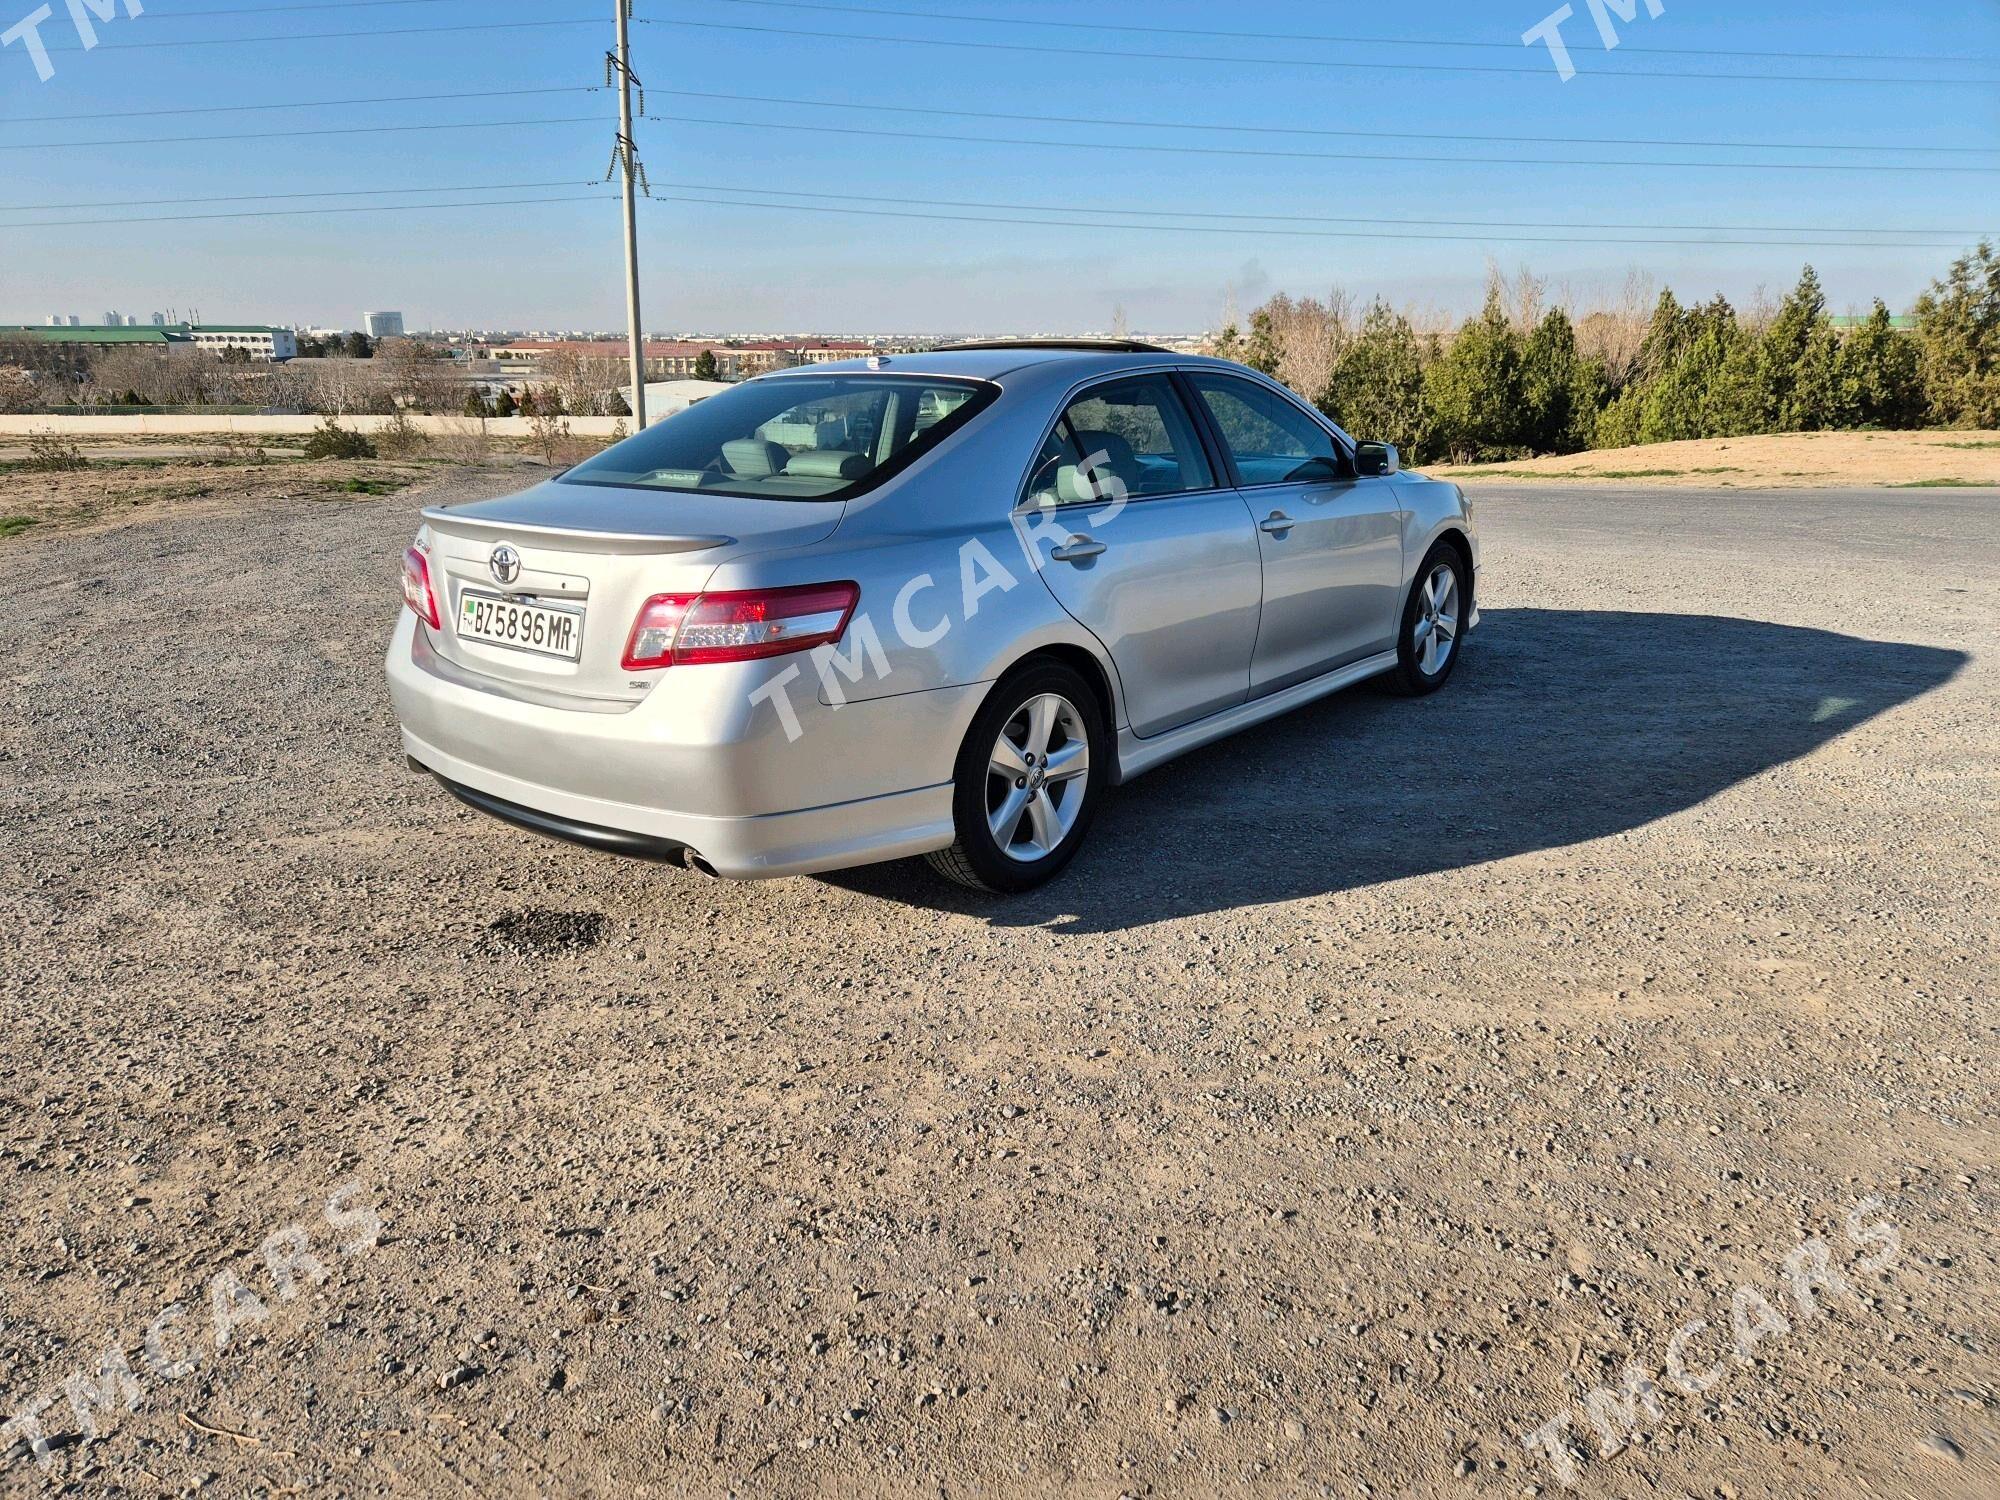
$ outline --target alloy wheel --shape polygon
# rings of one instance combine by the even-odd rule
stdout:
[[[1431,571],[1419,594],[1417,619],[1413,628],[1412,645],[1420,670],[1428,677],[1442,670],[1454,650],[1459,630],[1459,585],[1456,571],[1452,564],[1441,562]]]
[[[988,826],[999,849],[1014,861],[1030,862],[1044,858],[1057,848],[1073,827],[1082,808],[1089,779],[1089,741],[1079,708],[1058,693],[1041,693],[1027,699],[1003,725],[989,756],[986,805]]]

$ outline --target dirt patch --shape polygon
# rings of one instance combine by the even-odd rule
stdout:
[[[0,463],[6,494],[0,502],[0,541],[32,530],[37,534],[124,524],[164,509],[201,513],[279,503],[325,503],[419,491],[463,472],[437,463],[387,460],[306,460],[277,453],[250,458],[235,453],[193,454],[162,446],[156,456],[94,456],[85,448],[86,467],[60,472],[39,472],[15,463]],[[516,483],[531,483],[534,476],[524,475]]]
[[[1789,434],[1665,443],[1497,464],[1428,466],[1426,474],[1462,481],[1560,480],[1623,483],[1642,481],[1650,486],[1720,488],[1784,488],[1919,485],[1929,487],[2000,486],[2000,432],[1940,430],[1910,433],[1872,432]]]
[[[1560,1419],[1586,1496],[1989,1496],[2000,1492],[2000,1285],[1994,892],[2000,705],[2000,509],[1953,489],[1792,496],[1642,489],[1479,488],[1484,622],[1445,692],[1412,702],[1356,690],[1212,746],[1117,789],[1066,877],[1017,901],[979,900],[910,865],[745,885],[554,843],[470,811],[404,765],[381,673],[416,496],[157,507],[129,525],[29,533],[0,546],[0,1203],[0,1413],[48,1396],[49,1473],[17,1442],[0,1461],[7,1494],[802,1496],[1560,1496],[1559,1469],[1522,1439]],[[1656,1383],[1624,1447],[1607,1446],[1581,1402],[1632,1365]],[[65,1381],[93,1392],[107,1350],[128,1357],[143,1398],[129,1411],[112,1384],[83,1443]],[[1784,1262],[1812,1236],[1840,1279],[1805,1317]],[[483,474],[434,496],[472,500],[511,482]],[[1749,1359],[1731,1352],[1735,1317],[1761,1332]]]
[[[505,914],[488,924],[488,930],[502,947],[523,953],[543,954],[579,951],[597,946],[606,920],[600,912],[559,911],[531,908],[523,911]]]

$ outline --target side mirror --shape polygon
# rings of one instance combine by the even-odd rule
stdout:
[[[1389,444],[1363,442],[1356,445],[1355,460],[1358,474],[1363,477],[1376,477],[1392,475],[1400,471],[1400,462],[1397,447]]]

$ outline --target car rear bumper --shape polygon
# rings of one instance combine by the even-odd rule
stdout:
[[[974,686],[856,702],[837,709],[818,702],[809,672],[789,695],[800,733],[788,736],[769,701],[751,706],[748,693],[764,678],[724,666],[669,669],[646,699],[626,712],[579,712],[524,701],[432,671],[407,611],[387,654],[389,683],[408,757],[468,804],[524,828],[615,852],[675,858],[735,879],[789,876],[902,857],[945,847],[953,840],[950,769],[984,687]]]
[[[949,784],[777,814],[723,817],[604,801],[521,780],[457,758],[423,742],[406,729],[402,732],[406,755],[467,805],[530,831],[618,854],[669,860],[730,878],[752,879],[794,876],[914,855],[949,846],[954,837]]]

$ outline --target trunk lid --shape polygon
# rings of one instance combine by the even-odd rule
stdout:
[[[651,674],[628,674],[620,663],[639,607],[654,594],[698,594],[721,562],[750,552],[806,545],[832,534],[845,510],[842,502],[779,500],[546,481],[518,494],[460,505],[428,508],[422,514],[442,629],[430,632],[432,648],[450,665],[488,680],[488,685],[551,701],[575,700],[578,708],[616,709],[645,697]],[[573,657],[562,650],[529,650],[476,638],[472,631],[480,610],[508,605],[530,606],[556,632],[574,630]]]

